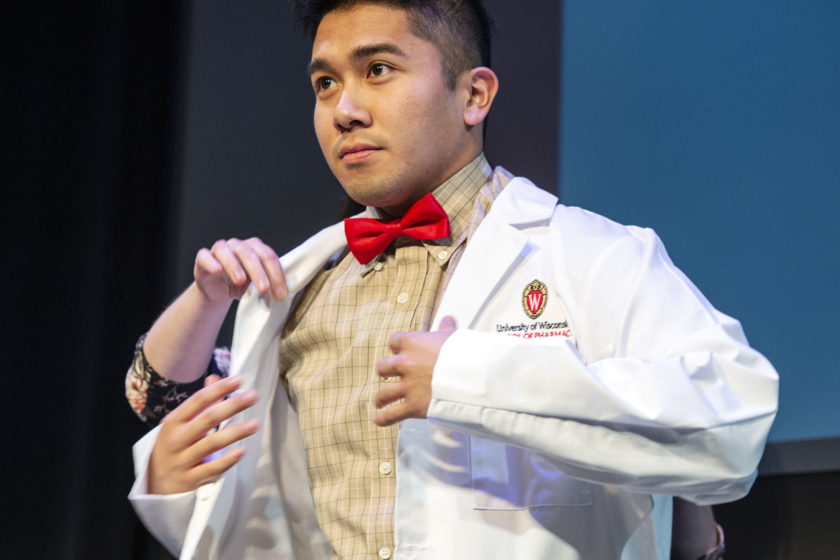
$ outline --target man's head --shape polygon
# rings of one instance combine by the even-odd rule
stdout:
[[[313,40],[323,16],[332,11],[350,8],[358,4],[377,4],[405,10],[413,33],[435,45],[442,56],[445,75],[450,87],[454,87],[455,77],[463,72],[478,66],[491,67],[491,53],[492,21],[480,0],[295,0],[294,9],[298,23]]]
[[[481,58],[480,48],[466,54],[461,50],[462,39],[440,29],[450,25],[440,19],[427,26],[418,14],[433,13],[447,18],[453,14],[437,8],[459,4],[453,0],[402,2],[366,0],[362,1],[315,2],[309,24],[314,30],[310,75],[316,98],[314,117],[315,131],[326,160],[334,174],[350,196],[361,204],[380,207],[393,214],[401,214],[408,206],[451,176],[481,152],[483,123],[498,87],[497,77],[489,68],[471,63]]]

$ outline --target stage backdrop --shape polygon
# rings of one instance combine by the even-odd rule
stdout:
[[[566,0],[563,12],[560,178],[563,202],[583,206],[623,222],[654,227],[664,240],[672,258],[718,307],[741,319],[750,342],[770,358],[781,375],[781,408],[770,438],[775,442],[840,437],[840,367],[832,351],[838,336],[840,246],[840,63],[840,4],[831,0],[739,2],[721,0],[679,3]],[[834,468],[840,467],[840,459],[834,454]]]

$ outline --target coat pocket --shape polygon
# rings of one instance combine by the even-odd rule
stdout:
[[[564,474],[538,454],[523,449],[507,446],[503,444],[473,437],[470,442],[471,452],[471,477],[476,509],[505,510],[515,510],[546,507],[585,506],[592,504],[592,489],[590,483],[572,478]]]

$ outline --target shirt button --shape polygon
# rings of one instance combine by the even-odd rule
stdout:
[[[448,253],[446,250],[442,250],[438,253],[437,258],[442,261],[446,259],[448,257]]]
[[[380,474],[385,475],[389,475],[392,471],[392,467],[390,463],[388,462],[382,462],[379,466],[379,470]]]
[[[381,271],[383,268],[383,263],[381,262],[376,262],[373,268],[374,268],[375,271]]]
[[[383,547],[379,549],[378,554],[380,558],[384,560],[389,560],[387,559],[391,558],[392,552],[390,548],[386,547]]]
[[[403,304],[407,303],[409,299],[409,295],[407,293],[403,292],[398,295],[397,300],[398,303]]]

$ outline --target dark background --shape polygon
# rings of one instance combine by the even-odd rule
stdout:
[[[2,513],[0,556],[5,559],[104,558],[153,558],[158,545],[145,536],[125,498],[132,479],[130,444],[145,431],[121,397],[121,379],[130,360],[134,339],[163,307],[169,287],[169,242],[177,209],[181,122],[183,57],[189,13],[184,2],[113,2],[92,5],[69,3],[4,3],[0,11],[2,51],[2,210],[3,244],[0,412],[3,429],[0,474]]]
[[[0,6],[0,88],[3,253],[0,413],[3,429],[0,489],[3,507],[0,558],[168,558],[139,524],[125,497],[133,479],[129,446],[146,431],[124,402],[122,383],[135,341],[172,297],[186,285],[194,251],[218,237],[260,235],[280,250],[290,247],[338,214],[340,192],[319,155],[311,129],[311,96],[304,72],[309,43],[292,29],[284,2],[256,2],[234,8],[221,1],[113,2],[67,5],[29,3]],[[499,23],[495,67],[504,83],[491,119],[487,151],[491,161],[527,175],[549,190],[557,190],[560,73],[560,8],[554,2],[494,2],[487,3]],[[840,493],[837,473],[762,476],[748,499],[716,509],[726,528],[731,558],[833,558],[838,548],[836,504]],[[222,156],[234,163],[224,169],[212,164]]]

